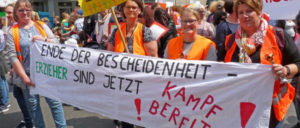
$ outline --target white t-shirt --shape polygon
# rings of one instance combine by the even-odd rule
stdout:
[[[77,31],[78,30],[80,32],[84,31],[83,30],[83,26],[84,18],[78,18],[75,22],[74,24]]]
[[[288,34],[292,37],[295,37],[295,29],[294,31],[295,23],[292,21],[286,21],[285,30],[287,33]]]

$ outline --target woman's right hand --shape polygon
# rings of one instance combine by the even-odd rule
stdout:
[[[35,87],[35,85],[32,81],[27,75],[24,79],[23,77],[23,81],[26,85],[30,86]]]

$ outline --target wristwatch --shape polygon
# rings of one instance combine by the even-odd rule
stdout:
[[[290,69],[287,65],[283,66],[286,67],[287,71],[287,75],[288,77],[291,73]]]

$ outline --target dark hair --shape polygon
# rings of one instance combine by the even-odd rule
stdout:
[[[132,1],[136,3],[140,9],[141,10],[141,14],[137,17],[142,17],[142,16],[144,9],[143,2],[140,0],[129,0],[125,2],[120,5],[121,11],[121,13],[126,20],[126,17],[124,13],[124,8],[126,4],[128,1]]]
[[[158,3],[154,3],[151,7],[152,10],[159,6],[159,4]]]
[[[233,0],[225,0],[225,2],[224,7],[226,12],[230,14],[234,13],[233,12],[233,8],[234,4]]]
[[[213,20],[213,24],[216,26],[227,18],[227,16],[226,12],[222,11],[218,11],[214,13]]]
[[[155,10],[154,15],[154,20],[158,22],[163,25],[163,26],[168,27],[168,23],[171,18],[167,12],[163,9],[161,8],[159,8]]]
[[[284,20],[277,20],[276,25],[275,26],[280,28],[285,29],[286,21]]]
[[[296,19],[296,23],[298,27],[297,30],[298,33],[300,33],[300,9],[297,15],[295,21]]]

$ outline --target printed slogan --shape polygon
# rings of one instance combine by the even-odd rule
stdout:
[[[121,53],[117,53],[100,50],[96,50],[69,46],[51,43],[36,42],[31,47],[31,61],[30,59],[31,78],[37,86],[30,91],[33,93],[52,98],[88,111],[97,113],[110,118],[120,120],[141,126],[147,127],[178,128],[219,128],[224,127],[243,128],[268,127],[269,120],[274,80],[275,79],[271,72],[271,67],[267,65],[253,64],[220,63],[216,62],[206,61],[171,60]]]

